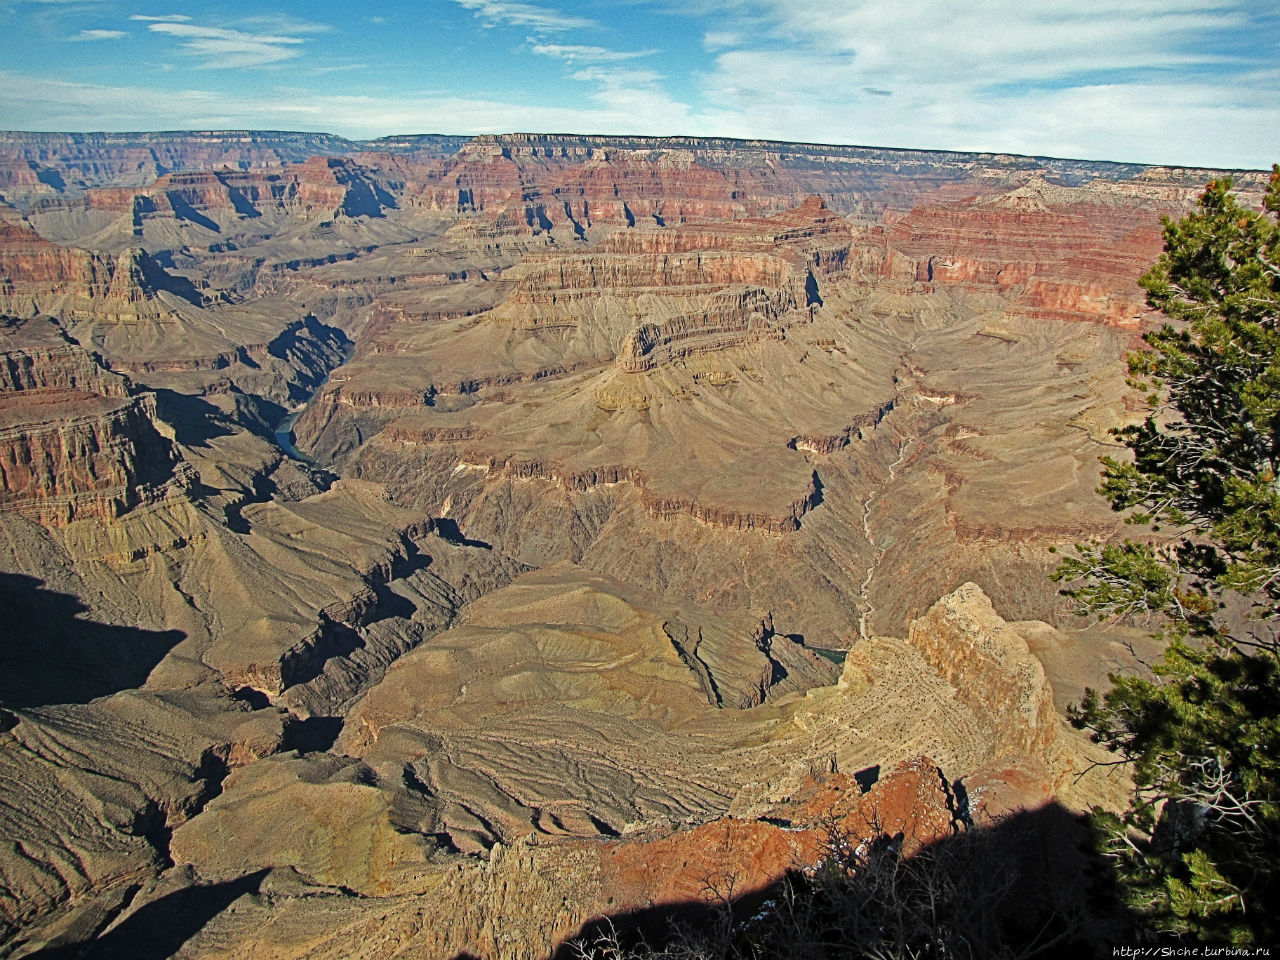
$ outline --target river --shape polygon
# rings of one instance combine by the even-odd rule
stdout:
[[[307,404],[325,387],[335,372],[351,359],[354,352],[354,345],[348,340],[342,360],[326,373],[324,377],[299,405],[294,408],[274,429],[274,434],[277,445],[291,458],[310,465],[315,465],[316,461],[300,451],[294,443],[293,428],[296,421],[305,409]]]
[[[305,408],[304,404],[288,414],[275,428],[274,433],[277,444],[288,456],[303,463],[314,464],[314,460],[301,452],[293,442],[293,425]]]

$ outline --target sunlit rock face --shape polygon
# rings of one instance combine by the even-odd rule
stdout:
[[[1124,788],[1098,771],[1077,781],[1091,748],[1061,723],[1063,705],[1146,652],[1140,635],[1078,628],[1046,578],[1056,547],[1120,530],[1095,495],[1099,456],[1140,406],[1124,384],[1124,354],[1153,323],[1135,280],[1159,248],[1159,216],[1184,211],[1213,171],[711,139],[571,136],[399,137],[360,144],[322,135],[231,133],[0,136],[0,590],[11,635],[0,652],[0,761],[7,854],[0,850],[0,939],[15,957],[53,946],[203,957],[546,956],[597,918],[687,904],[713,876],[736,876],[748,895],[821,858],[831,823],[861,841],[890,829],[911,853],[1051,802],[1113,804]],[[207,921],[178,935],[157,919],[188,903]],[[1263,174],[1241,174],[1246,196],[1261,190]]]

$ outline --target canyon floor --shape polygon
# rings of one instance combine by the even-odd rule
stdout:
[[[0,137],[0,586],[7,622],[0,657],[0,957],[547,957],[599,918],[703,901],[721,876],[749,896],[821,857],[823,824],[903,833],[916,847],[1034,810],[1121,803],[1126,784],[1064,720],[1066,704],[1153,653],[1141,626],[1076,619],[1047,575],[1075,542],[1123,536],[1123,524],[1094,492],[1113,429],[1143,409],[1125,380],[1125,355],[1156,322],[1135,281],[1161,249],[1160,217],[1187,211],[1213,171],[1020,157],[717,140],[555,136],[401,137],[362,143],[306,134],[6,134]],[[1261,192],[1263,173],[1235,173],[1245,195]]]

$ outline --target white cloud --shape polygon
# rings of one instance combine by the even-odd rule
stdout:
[[[297,57],[300,52],[297,47],[306,42],[303,38],[278,34],[254,34],[226,28],[203,26],[187,23],[165,21],[149,23],[148,30],[177,38],[184,49],[193,55],[207,58],[200,66],[207,68],[241,68],[265,65]]]
[[[540,32],[560,32],[597,26],[596,21],[514,0],[454,0],[457,4],[466,9],[471,10],[490,27],[500,23],[525,28]]]
[[[231,26],[249,29],[256,31],[270,31],[278,33],[299,33],[308,34],[333,32],[333,28],[327,24],[304,20],[284,14],[272,13],[241,18],[230,22]]]
[[[629,116],[632,131],[640,127],[670,129],[672,124],[680,122],[689,115],[689,106],[671,98],[662,86],[663,76],[650,69],[623,64],[655,55],[657,50],[619,51],[600,46],[542,42],[529,38],[532,53],[562,61],[567,66],[569,79],[594,87],[586,96],[606,117]],[[612,119],[594,118],[590,129],[604,129],[600,124],[615,126]]]
[[[747,41],[743,35],[736,31],[720,30],[705,32],[703,39],[704,46],[709,50],[715,50],[729,48],[744,45]]]
[[[599,63],[624,61],[651,56],[658,51],[652,49],[648,50],[631,52],[610,50],[599,46],[540,43],[531,41],[533,53],[571,62]]]
[[[441,97],[419,90],[388,97],[298,95],[298,91],[270,90],[258,95],[232,96],[216,90],[187,89],[176,92],[53,81],[0,71],[0,85],[9,93],[0,103],[0,129],[237,129],[247,127],[325,131],[355,137],[424,132],[470,134],[521,131],[556,131],[611,134],[685,134],[1051,155],[1216,167],[1266,167],[1276,157],[1275,130],[1280,128],[1273,71],[1253,79],[1273,84],[1200,86],[1189,84],[1101,84],[956,104],[964,88],[895,91],[893,98],[839,90],[839,100],[789,100],[781,89],[748,110],[695,110],[664,95],[653,72],[589,67],[580,79],[598,86],[583,105],[560,108],[463,97]]]
[[[187,22],[192,19],[190,16],[179,14],[155,15],[139,15],[135,14],[129,18],[134,21],[167,22]]]
[[[1175,11],[1168,0],[998,0],[968,5],[947,0],[917,0],[910,5],[863,1],[834,9],[824,0],[761,0],[753,5],[767,25],[754,43],[741,40],[729,53],[744,50],[771,57],[778,63],[807,60],[833,65],[860,84],[889,89],[895,82],[1054,83],[1091,73],[1158,69],[1220,63],[1224,59],[1198,48],[1206,31],[1240,27],[1244,16],[1226,0],[1184,0]],[[708,50],[724,49],[728,44],[728,34],[707,36]]]
[[[592,65],[571,73],[572,79],[594,85],[595,89],[586,96],[605,116],[623,118],[621,125],[611,120],[610,124],[615,132],[640,132],[660,130],[670,133],[692,130],[689,106],[672,98],[662,86],[663,76],[653,70]]]
[[[235,96],[212,90],[163,91],[138,87],[114,87],[49,80],[0,71],[0,83],[12,95],[0,101],[0,129],[33,129],[32,117],[39,117],[39,129],[281,129],[324,131],[357,138],[420,132],[470,134],[521,131],[557,131],[622,134],[631,133],[669,134],[687,131],[683,116],[658,116],[662,104],[652,100],[633,103],[630,108],[617,102],[571,107],[550,107],[462,97],[441,97],[422,91],[404,92],[397,96],[299,96],[297,91],[270,90],[258,95]]]
[[[117,39],[122,38],[128,35],[126,31],[107,29],[86,29],[68,39],[74,41],[87,41]]]
[[[911,5],[860,0],[836,7],[822,0],[681,0],[701,16],[748,21],[757,27],[751,37],[716,31],[703,37],[713,61],[700,79],[706,107],[698,118],[726,135],[968,150],[994,150],[1092,158],[1211,165],[1269,164],[1280,123],[1280,79],[1260,68],[1246,79],[1244,51],[1211,44],[1210,39],[1249,29],[1249,9],[1243,0],[987,0],[916,0]]]

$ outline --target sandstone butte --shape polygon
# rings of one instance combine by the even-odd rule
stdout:
[[[750,913],[788,872],[815,869],[833,832],[862,844],[890,835],[907,856],[984,830],[1046,890],[1079,874],[1072,809],[1121,801],[1123,779],[1088,766],[1098,755],[1062,722],[1065,703],[1150,650],[1140,633],[1077,624],[1046,581],[1055,547],[1119,530],[1092,492],[1110,428],[1135,415],[1121,358],[1153,322],[1134,279],[1159,250],[1159,216],[1185,211],[1213,171],[1017,157],[720,140],[532,135],[395,137],[361,144],[326,135],[240,131],[184,134],[0,134],[0,591],[7,620],[0,660],[0,955],[9,956],[544,958],[606,922],[654,924],[727,894]],[[1236,184],[1252,198],[1264,175],[1244,170]]]

